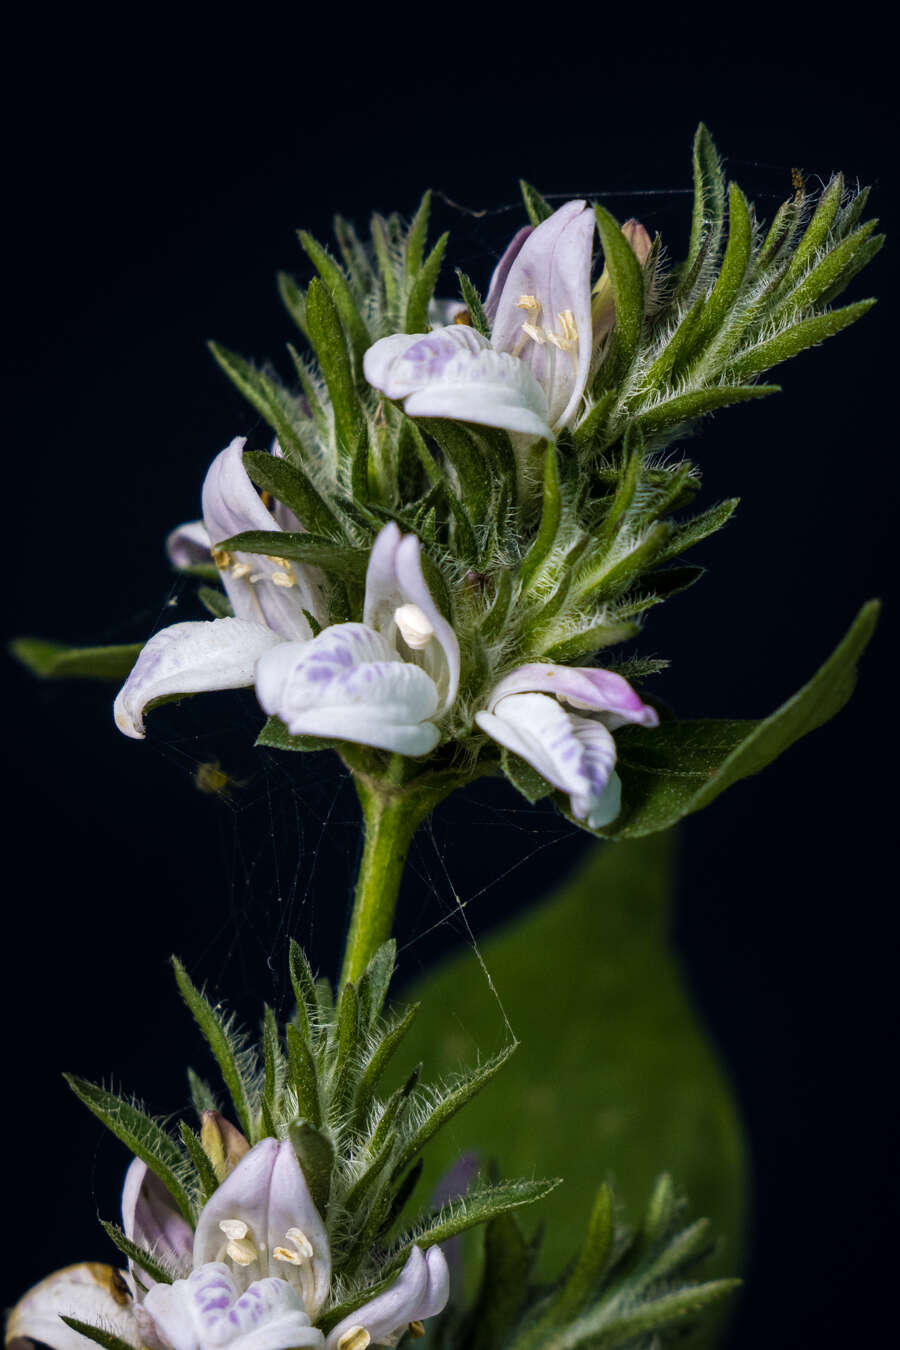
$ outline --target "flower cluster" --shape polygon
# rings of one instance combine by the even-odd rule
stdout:
[[[405,1331],[442,1311],[449,1296],[449,1271],[440,1247],[413,1248],[400,1274],[385,1290],[333,1325],[326,1336],[315,1323],[329,1302],[332,1271],[329,1237],[291,1143],[266,1137],[252,1148],[232,1126],[242,1156],[200,1212],[195,1232],[158,1178],[136,1157],[127,1170],[121,1203],[125,1241],[150,1252],[161,1280],[131,1261],[124,1280],[109,1267],[89,1263],[63,1269],[28,1292],[9,1316],[8,1341],[38,1340],[57,1350],[83,1350],[83,1336],[61,1319],[67,1316],[111,1331],[130,1346],[169,1350],[286,1350],[292,1347],[322,1347],[326,1350],[363,1350],[370,1344],[393,1345]],[[219,1132],[211,1111],[206,1122],[213,1137]]]

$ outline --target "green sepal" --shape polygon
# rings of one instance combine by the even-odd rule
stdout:
[[[101,1220],[101,1225],[115,1246],[136,1265],[158,1283],[171,1284],[174,1278],[171,1272],[155,1258],[153,1254],[131,1241],[119,1226],[109,1221]]]
[[[513,596],[513,574],[511,569],[503,569],[496,576],[496,588],[494,597],[481,622],[480,633],[483,641],[488,642],[499,636],[506,624]]]
[[[321,1126],[321,1107],[315,1062],[307,1041],[297,1027],[288,1022],[285,1031],[288,1056],[288,1069],[291,1086],[296,1094],[299,1113],[315,1127]]]
[[[595,440],[602,440],[610,415],[619,395],[618,388],[605,391],[593,404],[584,419],[574,428],[573,437],[576,447],[583,447]]]
[[[641,338],[644,316],[644,280],[640,263],[632,247],[615,218],[599,204],[595,204],[594,209],[603,250],[605,265],[609,273],[615,304],[615,357],[618,376],[630,368]]]
[[[537,190],[524,179],[519,179],[519,185],[526,211],[532,226],[537,227],[553,214],[553,208]]]
[[[389,1270],[394,1270],[403,1264],[413,1243],[423,1248],[444,1242],[478,1224],[487,1222],[508,1211],[539,1201],[561,1184],[561,1178],[530,1180],[522,1179],[508,1180],[470,1190],[464,1195],[457,1197],[438,1214],[427,1218],[400,1236],[392,1243]]]
[[[437,241],[412,284],[407,298],[404,331],[408,333],[428,332],[428,306],[434,292],[449,237],[449,233],[444,233]]]
[[[306,529],[317,535],[327,536],[320,543],[326,546],[329,537],[341,537],[343,532],[335,512],[302,469],[284,459],[266,452],[250,451],[243,454],[243,465],[252,481],[293,511]],[[250,531],[242,533],[265,535],[269,531]],[[270,552],[280,554],[280,550],[270,548]],[[291,533],[275,531],[273,521],[273,533]]]
[[[335,742],[305,735],[291,735],[282,721],[277,716],[270,716],[256,738],[255,745],[261,747],[299,752],[317,751],[334,748]]]
[[[289,1126],[288,1135],[297,1155],[305,1179],[308,1185],[313,1202],[320,1213],[325,1213],[331,1187],[331,1177],[334,1160],[334,1147],[324,1133],[305,1120],[298,1120]]]
[[[454,1086],[438,1100],[403,1148],[394,1169],[394,1177],[400,1174],[419,1154],[431,1138],[469,1101],[494,1077],[516,1048],[515,1042],[499,1052],[479,1067],[464,1074]]]
[[[765,768],[799,739],[827,722],[846,704],[856,683],[858,662],[873,633],[881,606],[874,600],[863,607],[845,637],[811,680],[768,718],[758,721],[701,720],[665,722],[656,728],[627,727],[616,733],[618,756],[617,770],[623,782],[623,810],[618,819],[598,833],[610,839],[634,838],[667,828],[686,815],[704,808],[730,785]]]
[[[173,956],[172,963],[178,988],[182,996],[211,1050],[233,1103],[240,1128],[251,1143],[255,1142],[254,1124],[249,1079],[240,1060],[244,1056],[237,1048],[235,1038],[223,1016],[194,985],[178,958]]]
[[[822,194],[806,229],[799,241],[783,280],[789,282],[800,276],[808,263],[826,242],[836,218],[844,188],[844,182],[841,174],[836,174],[829,183]]]
[[[329,418],[322,404],[319,391],[314,382],[308,365],[294,346],[289,341],[286,345],[300,383],[303,394],[309,407],[309,413],[320,443],[327,444],[330,440],[330,429]],[[292,460],[296,467],[302,467],[302,457],[294,453]]]
[[[182,1181],[186,1160],[178,1146],[155,1120],[138,1107],[95,1084],[71,1074],[63,1074],[64,1079],[79,1099],[129,1150],[144,1162],[169,1191],[183,1217],[191,1224],[193,1219],[191,1204]]]
[[[402,1042],[411,1026],[419,1007],[419,1004],[413,1004],[387,1029],[371,1055],[358,1083],[354,1110],[357,1123],[361,1125],[372,1101],[376,1087],[394,1054]]]
[[[673,524],[669,521],[657,521],[646,530],[638,543],[620,559],[604,569],[597,567],[590,569],[576,582],[575,594],[580,597],[590,597],[592,601],[611,598],[628,586],[633,579],[639,576],[658,561],[673,533]]]
[[[103,681],[125,681],[145,644],[141,643],[84,648],[40,638],[17,637],[9,645],[10,653],[33,674],[44,679],[82,678]]]
[[[471,280],[465,272],[457,267],[456,272],[463,301],[466,305],[471,326],[484,337],[489,339],[491,335],[491,328],[483,307],[483,303],[479,293]]]
[[[842,282],[845,272],[857,259],[858,253],[870,243],[870,237],[878,221],[873,219],[865,223],[832,249],[814,266],[807,273],[787,295],[785,301],[792,311],[806,308],[822,302],[825,295],[833,293],[835,288]],[[867,251],[865,257],[867,262],[872,255]]]
[[[725,211],[725,186],[717,150],[707,127],[701,121],[696,131],[693,148],[694,195],[691,231],[686,270],[690,269],[698,256],[705,239],[709,239],[710,251],[714,253],[718,246],[722,231]]]
[[[340,989],[337,1016],[337,1048],[334,1079],[331,1094],[330,1108],[334,1116],[341,1116],[344,1112],[358,1055],[360,1036],[359,1002],[355,984],[348,983]]]
[[[556,447],[553,443],[547,443],[544,464],[542,512],[539,528],[530,548],[519,567],[519,588],[524,592],[549,556],[557,536],[562,516],[562,505]]]
[[[646,389],[658,389],[671,382],[686,364],[696,348],[701,327],[706,300],[705,294],[698,297],[690,307],[684,310],[677,325],[662,350],[648,370],[644,382]]]
[[[876,303],[875,299],[866,299],[833,311],[815,315],[799,322],[773,337],[758,342],[738,354],[726,367],[728,375],[740,380],[745,380],[784,361],[838,333],[864,315]]]
[[[578,664],[606,647],[625,642],[638,634],[639,628],[637,624],[626,622],[608,622],[581,629],[551,641],[541,649],[541,659],[566,664]],[[552,640],[555,634],[552,630],[547,636]]]
[[[197,590],[197,597],[206,610],[215,618],[233,617],[233,608],[228,598],[221,590],[207,586],[200,586]]]
[[[179,1130],[183,1146],[189,1155],[198,1177],[201,1203],[206,1202],[219,1185],[212,1163],[202,1146],[201,1140],[184,1120],[179,1120]]]
[[[644,412],[638,412],[637,418],[640,429],[648,436],[703,416],[723,407],[764,397],[780,391],[778,386],[722,384],[703,388],[684,393],[671,395]]]
[[[465,1323],[465,1331],[459,1342],[470,1350],[494,1350],[506,1340],[510,1327],[514,1327],[527,1303],[529,1278],[534,1262],[534,1250],[525,1240],[513,1211],[492,1219],[486,1227],[484,1241],[484,1266],[478,1294]]]
[[[388,222],[381,216],[376,213],[371,217],[370,228],[371,238],[379,275],[384,288],[386,305],[389,313],[393,317],[398,307],[398,282],[386,229]]]
[[[504,746],[501,752],[501,763],[504,774],[517,791],[533,804],[553,794],[554,788],[542,775],[523,759]]]
[[[366,422],[356,388],[347,339],[335,301],[328,288],[319,278],[313,278],[308,289],[306,300],[306,316],[309,332],[309,340],[316,354],[330,397],[334,413],[336,434],[346,456],[351,458],[360,440],[366,437]],[[311,522],[305,522],[312,529],[319,528]]]
[[[105,1350],[135,1350],[130,1343],[103,1329],[84,1322],[79,1319],[63,1314],[59,1314],[61,1320],[71,1329],[99,1345]]]
[[[742,289],[750,260],[753,242],[753,226],[749,207],[743,193],[734,182],[729,187],[729,228],[727,244],[720,271],[711,293],[705,301],[694,338],[695,347],[704,345],[711,340],[725,322]]]
[[[819,308],[832,304],[846,289],[858,273],[863,270],[882,248],[886,240],[886,234],[871,235],[854,254],[833,284],[825,289],[818,297],[817,304]]]
[[[459,423],[446,419],[419,419],[423,429],[432,436],[455,471],[459,481],[461,503],[465,503],[465,512],[470,521],[480,524],[488,517],[492,503],[491,478],[485,470],[484,454],[467,428]]]
[[[327,250],[305,231],[301,230],[297,233],[301,245],[316,268],[323,282],[330,292],[345,332],[357,370],[361,372],[364,353],[372,343],[372,338],[360,313],[344,272]]]
[[[437,462],[431,452],[420,429],[410,421],[412,441],[426,474],[434,489],[438,489],[438,499],[445,501],[451,513],[457,532],[457,550],[467,561],[474,562],[477,557],[477,545],[471,523],[465,508],[443,468]],[[416,532],[429,543],[431,543],[423,520]]]

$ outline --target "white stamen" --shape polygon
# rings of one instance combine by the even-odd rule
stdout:
[[[419,650],[424,649],[434,635],[435,630],[428,618],[418,606],[411,603],[407,603],[398,607],[394,613],[394,621],[403,639],[412,650]]]
[[[286,1236],[298,1249],[302,1257],[306,1259],[311,1259],[314,1254],[313,1244],[301,1229],[294,1227],[287,1230]]]
[[[274,585],[281,587],[288,588],[292,587],[296,585],[296,579],[293,574],[283,571],[276,571],[271,574],[270,579]]]
[[[231,571],[232,576],[236,579],[242,579],[248,576],[252,571],[252,566],[244,561],[240,563],[236,563],[232,566]]]
[[[275,1260],[292,1264],[298,1267],[303,1261],[303,1257],[296,1251],[292,1251],[282,1246],[278,1246],[273,1249],[272,1254]]]
[[[353,1325],[338,1339],[338,1350],[366,1350],[371,1341],[371,1336],[363,1326]]]
[[[535,342],[539,345],[544,345],[548,335],[544,329],[527,321],[522,326],[522,331]]]
[[[251,1265],[257,1258],[257,1250],[255,1245],[248,1237],[237,1241],[229,1241],[226,1246],[226,1253],[236,1264],[243,1267]]]
[[[238,1219],[227,1219],[219,1222],[219,1229],[231,1240],[240,1240],[246,1237],[249,1230],[246,1223]]]

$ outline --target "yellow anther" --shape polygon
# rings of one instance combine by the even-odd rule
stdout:
[[[338,1339],[337,1350],[366,1350],[371,1342],[371,1337],[368,1331],[361,1325],[353,1325]]]
[[[273,563],[276,567],[289,572],[292,570],[290,561],[280,556],[272,555],[264,555],[269,562]]]
[[[558,316],[561,325],[563,337],[572,342],[578,341],[578,331],[573,312],[569,309],[560,313]]]
[[[409,1333],[411,1338],[416,1339],[423,1337],[425,1334],[425,1328],[423,1322],[418,1320],[413,1320],[409,1326]]]
[[[238,1241],[229,1241],[226,1245],[226,1253],[236,1264],[243,1267],[251,1265],[257,1258],[257,1248],[250,1238],[245,1238]]]
[[[535,312],[541,310],[541,304],[534,295],[527,294],[523,294],[516,303],[516,307]]]
[[[297,1251],[292,1251],[282,1246],[278,1246],[273,1249],[272,1254],[275,1260],[292,1264],[298,1266],[302,1264],[303,1258]]]
[[[296,579],[292,574],[285,571],[276,571],[271,574],[270,579],[274,585],[284,588],[290,588],[296,585]]]
[[[296,1227],[293,1227],[287,1230],[286,1236],[298,1249],[302,1257],[309,1259],[313,1258],[314,1250],[311,1242],[302,1230]]]
[[[548,336],[544,329],[529,322],[525,322],[522,326],[522,331],[535,342],[539,345],[544,345]]]
[[[227,1219],[219,1222],[219,1229],[231,1240],[240,1240],[245,1238],[249,1230],[246,1223],[238,1219]]]
[[[248,576],[253,570],[251,565],[245,562],[232,564],[231,573],[235,579],[242,579]]]
[[[232,559],[230,554],[227,550],[219,549],[212,549],[212,556],[214,563],[218,569],[224,570],[231,566]]]

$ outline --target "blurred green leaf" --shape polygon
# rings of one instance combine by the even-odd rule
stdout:
[[[564,1183],[537,1207],[532,1218],[546,1224],[539,1276],[556,1272],[572,1258],[575,1234],[583,1232],[588,1202],[604,1179],[611,1178],[629,1219],[637,1220],[661,1166],[670,1170],[689,1194],[693,1212],[706,1215],[724,1242],[712,1273],[734,1271],[743,1215],[744,1154],[739,1125],[727,1082],[694,1016],[668,943],[673,835],[592,850],[582,869],[543,902],[480,942],[478,955],[466,950],[403,993],[423,1004],[402,1050],[403,1069],[424,1058],[431,1072],[446,1072],[506,1041],[505,1013],[521,1045],[493,1088],[470,1103],[464,1114],[428,1146],[423,1189],[427,1193],[464,1150],[474,1148],[505,1175],[562,1175]]]
[[[9,647],[11,654],[34,674],[46,679],[83,678],[105,681],[122,681],[128,676],[144,644],[139,643],[85,648],[39,638],[19,637],[12,640]]]

